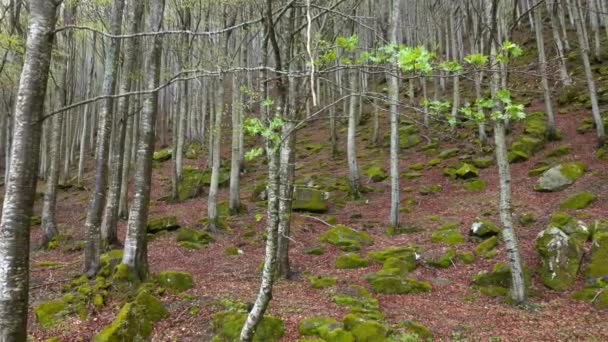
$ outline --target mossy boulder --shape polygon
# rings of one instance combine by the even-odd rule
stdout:
[[[422,142],[422,138],[417,134],[417,130],[415,126],[407,126],[399,128],[399,144],[400,148],[405,149],[413,148],[418,145]]]
[[[124,253],[122,249],[119,249],[115,250],[111,250],[101,254],[100,259],[100,263],[102,267],[102,268],[106,266],[111,271],[117,265],[122,262],[123,256]],[[109,275],[108,273],[106,276]]]
[[[168,216],[166,217],[162,217],[149,220],[147,224],[147,233],[151,234],[155,234],[164,231],[171,231],[176,230],[181,226],[177,222],[176,216]]]
[[[314,276],[309,276],[308,279],[310,282],[312,288],[318,289],[330,287],[335,285],[337,281],[338,280],[334,277],[322,277],[316,276],[312,275]]]
[[[473,165],[472,165],[468,163],[463,163],[460,167],[456,169],[455,174],[456,177],[462,179],[468,179],[475,178],[479,176],[479,169]]]
[[[599,288],[589,287],[572,293],[571,297],[576,300],[580,300],[592,303],[597,309],[604,309],[608,308],[608,292],[606,288]]]
[[[421,323],[417,322],[410,321],[406,321],[403,325],[407,332],[414,334],[419,338],[417,339],[421,339],[424,341],[428,341],[433,339],[433,335],[431,330],[428,327]]]
[[[477,289],[482,293],[489,296],[506,296],[509,292],[511,285],[511,271],[509,265],[502,263],[496,263],[491,271],[485,270],[478,273],[473,276],[473,287]],[[528,274],[526,274],[526,284],[529,282]]]
[[[544,172],[538,181],[534,190],[544,192],[553,192],[560,191],[571,185],[577,180],[584,175],[587,167],[583,162],[570,162],[568,163],[560,164]]]
[[[455,250],[451,248],[449,248],[445,253],[428,261],[428,264],[434,267],[443,268],[448,268],[454,265],[455,260],[457,256],[457,254]]]
[[[296,186],[294,190],[293,200],[292,205],[292,209],[298,211],[303,211],[317,213],[322,213],[328,211],[328,206],[325,192],[316,189],[305,187]]]
[[[176,236],[176,241],[179,243],[188,242],[186,243],[198,245],[199,248],[212,242],[213,240],[212,236],[208,233],[190,228],[184,228],[179,229]]]
[[[591,232],[589,228],[585,222],[576,219],[570,215],[564,212],[556,212],[552,214],[548,227],[557,227],[564,232],[569,235],[575,236],[579,240],[583,241],[587,240],[591,236]]]
[[[536,166],[536,167],[528,171],[528,175],[532,177],[535,177],[540,176],[552,167],[549,165],[539,165],[541,166]]]
[[[414,278],[393,273],[380,271],[380,272],[370,274],[366,277],[370,284],[374,292],[384,294],[406,294],[424,292],[432,291],[432,287],[428,282],[420,281]]]
[[[313,255],[323,255],[325,251],[323,247],[321,246],[315,246],[317,247],[312,247],[306,250],[305,251],[306,254]]]
[[[419,248],[415,246],[405,246],[401,247],[389,247],[383,250],[371,251],[368,254],[369,257],[374,260],[382,263],[391,258],[403,258],[412,260],[416,261],[417,257],[416,256]]]
[[[336,293],[337,294],[332,297],[332,301],[338,305],[342,306],[346,306],[350,307],[352,312],[353,308],[368,310],[379,310],[379,305],[378,300],[371,295],[368,290],[361,286],[355,285],[350,285],[339,289]]]
[[[487,258],[489,257],[493,257],[493,253],[492,252],[498,245],[498,237],[496,236],[492,236],[486,239],[476,246],[474,250],[477,255],[480,255]]]
[[[382,342],[387,341],[387,337],[389,330],[387,326],[378,322],[371,320],[367,320],[363,318],[351,318],[349,321],[349,325],[347,328],[352,334],[356,342]]]
[[[424,169],[425,169],[426,165],[423,163],[416,163],[408,166],[409,169],[415,171],[420,171]]]
[[[562,145],[550,151],[546,156],[549,158],[556,158],[561,157],[567,155],[571,152],[572,148],[569,146]]]
[[[585,191],[583,192],[577,193],[569,197],[560,204],[560,208],[565,209],[583,209],[587,207],[597,199],[597,196],[590,192]]]
[[[158,299],[143,290],[137,296],[134,301],[124,305],[112,323],[104,328],[102,331],[93,338],[92,342],[145,341],[152,333],[153,324],[168,316],[168,311]]]
[[[343,328],[343,324],[339,322],[335,319],[330,317],[312,317],[310,318],[306,318],[300,321],[298,325],[298,331],[300,335],[305,336],[319,336],[322,330],[327,330],[327,326],[331,326]]]
[[[456,156],[460,153],[460,149],[458,148],[449,148],[444,150],[443,150],[438,154],[438,158],[442,159],[446,159],[451,158]]]
[[[364,245],[369,245],[373,244],[373,240],[367,233],[354,230],[343,225],[336,225],[324,233],[320,237],[320,241],[329,243],[334,245],[345,251],[357,251]]]
[[[370,261],[362,257],[355,253],[347,253],[337,257],[336,262],[336,268],[341,269],[350,269],[367,267]]]
[[[484,239],[501,234],[502,229],[492,221],[487,219],[481,218],[477,218],[473,223],[469,231],[469,235],[474,238]]]
[[[451,224],[446,224],[434,232],[431,236],[431,242],[438,243],[445,243],[449,245],[454,245],[462,243],[465,241],[465,238],[459,230],[458,228]]]
[[[480,169],[484,169],[489,167],[493,165],[494,161],[494,159],[490,157],[477,157],[479,158],[475,158],[471,161],[474,166]]]
[[[192,274],[185,272],[166,271],[157,273],[155,278],[159,285],[168,290],[175,293],[186,291],[194,286],[193,281]]]
[[[170,148],[165,148],[154,152],[153,156],[153,160],[157,162],[163,162],[171,159],[172,157],[172,149]]]
[[[593,239],[590,261],[585,270],[585,282],[590,286],[597,286],[601,283],[608,283],[608,221],[597,221],[594,226]]]
[[[517,150],[513,150],[508,152],[507,156],[509,163],[518,163],[526,161],[530,158],[530,155],[522,151]]]
[[[364,171],[365,176],[366,176],[373,182],[381,182],[387,178],[388,177],[385,170],[380,166],[376,164],[372,164],[365,168]]]
[[[527,227],[532,225],[533,224],[537,221],[537,219],[534,214],[530,213],[523,213],[518,216],[518,220],[520,224]]]
[[[419,191],[420,194],[424,196],[425,196],[437,193],[442,191],[443,189],[442,185],[436,184],[432,184],[434,185],[425,186],[421,187]]]
[[[205,179],[206,175],[205,171],[201,170],[191,167],[185,167],[182,172],[182,176],[178,184],[178,200],[182,201],[200,196],[203,192],[205,184]]]
[[[550,227],[539,233],[536,243],[536,248],[540,255],[541,259],[540,277],[545,285],[550,288],[556,290],[564,290],[574,283],[584,252],[583,247],[583,242],[574,236],[570,236],[558,228],[554,227]]]
[[[53,326],[62,321],[65,317],[71,313],[67,302],[63,300],[52,300],[50,301],[44,302],[38,305],[34,308],[34,312],[37,320],[43,328],[49,328]]]
[[[475,179],[464,182],[463,186],[466,190],[471,192],[484,190],[486,187],[486,183],[484,180],[480,179]]]
[[[509,154],[509,161],[513,163],[525,161],[530,157],[536,153],[541,150],[544,145],[544,137],[537,137],[529,135],[524,135],[519,137],[513,142],[511,146],[511,150]]]
[[[229,342],[238,341],[241,330],[247,318],[247,313],[243,312],[223,311],[212,316],[212,329],[215,334],[213,341],[222,342]],[[253,338],[252,342],[275,342],[280,340],[283,336],[285,332],[282,320],[273,316],[265,315],[258,325]]]
[[[203,145],[199,142],[191,142],[186,146],[184,150],[184,154],[187,159],[195,159],[203,153],[204,149]]]

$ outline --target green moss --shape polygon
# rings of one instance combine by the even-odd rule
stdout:
[[[325,193],[319,190],[305,187],[296,187],[294,191],[294,195],[292,205],[293,210],[320,213],[326,212],[328,209],[327,202],[325,198]]]
[[[182,241],[178,243],[178,246],[183,247],[181,248],[196,250],[200,249],[205,246],[204,245],[199,243],[187,241]]]
[[[214,338],[219,342],[230,342],[239,340],[240,333],[247,317],[247,313],[241,312],[235,312],[225,311],[213,315],[212,320],[212,331],[216,334]],[[252,341],[255,342],[272,342],[279,341],[285,332],[282,320],[278,318],[267,315],[265,315],[259,323]]]
[[[477,218],[470,228],[469,233],[470,235],[475,237],[484,239],[492,236],[501,235],[501,228],[492,221],[487,219],[481,218]]]
[[[583,255],[583,241],[568,235],[558,228],[554,227],[549,227],[538,235],[536,243],[536,248],[539,253],[541,258],[540,277],[545,285],[555,290],[564,290],[574,283]]]
[[[172,292],[177,293],[182,292],[191,288],[194,286],[192,276],[190,273],[184,272],[165,271],[157,273],[155,278],[158,283],[164,288]]]
[[[355,341],[360,342],[380,342],[385,341],[387,335],[389,330],[386,326],[380,323],[375,321],[367,320],[359,319],[361,320],[353,320],[353,322],[349,329],[354,337]]]
[[[364,174],[373,182],[380,182],[384,180],[388,177],[385,172],[380,166],[373,164],[364,169]]]
[[[418,132],[416,128],[412,129],[413,125],[408,127],[403,127],[399,129],[399,144],[401,149],[408,149],[414,147],[418,145],[422,142],[422,138],[418,135],[414,133]]]
[[[529,169],[528,175],[534,177],[542,175],[545,172],[551,168],[549,165],[543,165],[530,170]]]
[[[570,163],[566,163],[562,164],[561,171],[562,174],[572,181],[576,181],[578,178],[582,177],[587,169],[587,167],[585,163],[581,162],[568,162]]]
[[[608,149],[604,148],[599,148],[596,152],[595,154],[597,159],[601,160],[602,161],[608,161]]]
[[[457,254],[455,250],[450,248],[442,255],[429,261],[429,265],[440,268],[448,268],[454,265],[454,259],[456,258]]]
[[[511,272],[509,266],[503,263],[497,263],[491,271],[482,271],[473,276],[473,283],[474,287],[484,294],[490,296],[504,296],[508,294],[511,283]]]
[[[560,204],[560,208],[565,209],[583,209],[587,207],[596,200],[597,196],[592,193],[585,191],[573,195],[569,197],[564,201]]]
[[[65,301],[61,300],[54,300],[50,301],[44,302],[34,308],[34,312],[37,319],[40,324],[43,328],[49,328],[55,325],[64,319],[70,313],[68,305]]]
[[[599,309],[604,309],[608,308],[608,291],[606,291],[606,288],[599,289],[597,288],[586,288],[575,292],[570,296],[574,299],[593,303],[594,306]]]
[[[409,259],[414,258],[415,261],[415,255],[418,248],[414,246],[407,246],[405,247],[389,247],[382,250],[372,251],[368,253],[368,256],[374,260],[380,262],[384,262],[390,258],[404,258]]]
[[[404,326],[407,331],[414,334],[419,338],[423,340],[428,340],[433,338],[433,335],[430,329],[426,326],[421,323],[410,321],[406,321],[405,323],[404,321]]]
[[[438,243],[445,243],[449,245],[454,245],[462,243],[466,240],[465,239],[458,229],[449,227],[443,227],[431,234],[431,242]]]
[[[474,250],[476,254],[484,256],[498,246],[498,240],[497,236],[493,236],[485,240],[478,245],[476,246]]]
[[[324,254],[325,251],[323,247],[321,246],[316,246],[318,247],[313,247],[306,250],[305,253],[311,255],[320,255]]]
[[[416,163],[408,166],[409,169],[414,171],[418,171],[422,170],[427,166],[423,163]]]
[[[456,148],[450,148],[441,151],[438,156],[438,158],[442,159],[446,159],[454,157],[460,152],[460,149]]]
[[[517,163],[527,161],[530,157],[531,156],[527,153],[522,151],[517,150],[513,150],[508,152],[507,156],[509,163]]]
[[[123,250],[121,249],[116,249],[118,250],[113,250],[103,253],[100,257],[100,262],[102,266],[105,265],[110,265],[111,268],[113,268],[122,261],[123,257]]]
[[[151,334],[154,323],[163,319],[169,314],[167,310],[160,301],[153,296],[144,291],[139,293],[135,300],[124,305],[112,323],[104,328],[104,329],[92,339],[95,342],[145,341]]]
[[[165,148],[154,152],[153,156],[153,160],[157,162],[163,162],[168,160],[172,158],[172,149],[170,148]]]
[[[385,294],[406,294],[430,291],[432,288],[430,284],[411,277],[406,277],[399,275],[389,274],[385,274],[386,272],[378,272],[367,276],[367,278],[374,292]]]
[[[463,253],[458,253],[457,256],[458,259],[465,264],[471,264],[475,261],[475,257],[473,253],[471,252],[461,252]]]
[[[441,191],[442,191],[443,187],[442,186],[438,184],[434,184],[434,185],[427,186],[423,186],[419,191],[420,194],[425,196],[428,195],[437,193]]]
[[[38,262],[33,266],[38,267],[53,267],[61,265],[63,265],[63,263],[54,261],[40,261],[42,262]]]
[[[474,178],[479,176],[479,170],[473,165],[467,163],[463,163],[455,172],[456,177],[462,179],[467,179]]]
[[[408,172],[405,172],[401,175],[404,177],[408,179],[412,179],[419,178],[425,176],[421,173],[416,171],[412,171]]]
[[[342,324],[335,319],[330,317],[313,317],[309,318],[306,318],[299,322],[298,329],[299,334],[303,336],[319,336],[321,328],[326,326],[331,325],[339,327],[342,327]]]
[[[490,157],[479,157],[473,159],[472,162],[473,165],[478,168],[483,169],[490,167],[494,163],[494,159]]]
[[[343,225],[336,225],[320,236],[320,241],[329,243],[334,245],[345,251],[355,251],[360,249],[362,245],[369,245],[373,244],[373,241],[367,233],[357,231]]]
[[[466,190],[471,192],[484,190],[486,187],[486,183],[485,181],[480,179],[475,179],[477,180],[468,181],[463,184],[463,186]]]
[[[442,161],[442,159],[438,158],[434,158],[436,159],[431,159],[431,160],[427,162],[427,167],[431,168],[435,166],[440,164]]]
[[[336,284],[337,280],[335,277],[325,277],[313,276],[309,276],[308,279],[311,283],[311,287],[317,289],[325,288],[333,286]]]
[[[175,216],[169,216],[153,219],[148,221],[147,226],[147,233],[151,234],[155,234],[164,231],[169,231],[178,229],[180,227]]]
[[[379,305],[378,300],[371,295],[365,288],[357,285],[351,285],[337,290],[337,294],[332,297],[332,301],[338,305],[351,307],[352,312],[356,311],[361,313],[379,310]],[[352,310],[356,308],[359,310]]]
[[[205,232],[189,228],[180,228],[177,233],[176,238],[176,242],[186,242],[195,243],[201,245],[207,244],[213,241],[213,239],[211,235]]]
[[[536,218],[533,213],[522,213],[519,217],[518,219],[520,224],[524,226],[529,226],[535,223],[537,219]]]
[[[350,269],[366,267],[369,265],[369,260],[361,257],[355,253],[347,253],[337,257],[336,262],[336,268],[341,269]]]
[[[606,283],[608,280],[608,262],[605,261],[608,260],[608,230],[601,230],[595,229],[593,236],[593,241],[590,261],[585,270],[585,279],[586,283],[592,286],[597,286],[599,281]]]
[[[547,154],[547,157],[561,157],[567,155],[571,152],[571,147],[562,145],[554,149]]]

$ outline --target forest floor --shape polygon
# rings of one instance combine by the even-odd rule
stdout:
[[[306,275],[335,276],[338,280],[337,288],[352,283],[370,288],[363,275],[380,269],[381,265],[373,264],[365,268],[349,270],[335,269],[335,258],[342,252],[334,246],[319,242],[319,236],[329,228],[311,215],[324,220],[335,217],[338,223],[370,233],[375,244],[362,248],[362,253],[391,246],[401,246],[412,243],[422,246],[423,256],[441,255],[449,246],[429,241],[432,232],[444,222],[459,221],[461,233],[466,235],[475,218],[484,215],[498,223],[498,173],[495,166],[481,170],[480,178],[488,183],[484,190],[472,192],[465,190],[462,182],[445,177],[441,169],[457,161],[457,157],[422,172],[424,176],[416,179],[401,178],[402,202],[412,200],[409,213],[401,213],[401,220],[407,224],[421,228],[419,232],[388,237],[385,232],[389,211],[390,185],[388,179],[377,184],[363,177],[364,185],[372,189],[361,201],[347,201],[339,191],[331,194],[329,211],[322,215],[299,213],[293,215],[290,257],[295,279],[278,281],[269,311],[284,320],[286,333],[282,341],[298,340],[298,322],[305,317],[330,316],[340,320],[348,310],[330,301],[332,289],[312,289]],[[537,277],[533,276],[534,296],[530,298],[531,305],[526,310],[506,304],[503,298],[485,296],[471,287],[472,276],[507,258],[501,243],[498,256],[492,259],[477,258],[470,266],[456,261],[453,267],[443,269],[422,265],[413,272],[414,277],[433,284],[432,292],[403,295],[375,295],[389,325],[410,320],[429,326],[436,340],[479,341],[608,341],[608,312],[595,309],[591,304],[569,298],[570,294],[583,286],[582,278],[569,290],[560,292],[547,289]],[[211,316],[219,310],[218,300],[227,299],[245,302],[253,302],[259,287],[259,264],[263,256],[264,220],[257,222],[254,215],[265,211],[249,198],[254,184],[264,180],[265,166],[258,162],[248,166],[242,181],[244,202],[248,213],[228,219],[233,232],[214,235],[215,242],[198,251],[182,248],[175,242],[175,233],[161,235],[149,242],[148,253],[151,272],[170,270],[191,272],[196,285],[184,295],[164,295],[161,300],[170,309],[170,316],[155,325],[152,341],[209,341],[211,335]],[[532,213],[538,220],[530,226],[515,225],[525,263],[531,269],[538,268],[539,260],[535,247],[536,235],[547,226],[550,215],[559,209],[559,203],[571,194],[587,189],[598,196],[598,200],[576,215],[589,223],[596,219],[604,219],[608,210],[608,167],[595,157],[595,139],[593,132],[583,135],[576,132],[577,125],[590,114],[586,110],[557,114],[556,122],[564,137],[561,141],[551,142],[527,162],[512,164],[514,213]],[[81,273],[82,251],[53,250],[32,252],[31,305],[60,296],[63,285]],[[298,133],[297,179],[313,173],[342,179],[347,173],[345,153],[335,160],[331,160],[327,123],[319,120]],[[560,159],[586,162],[590,170],[572,186],[561,192],[543,193],[532,191],[537,178],[528,176],[528,171],[551,150],[563,145],[572,147],[571,153]],[[170,161],[154,170],[152,193],[151,218],[175,214],[182,226],[201,228],[200,219],[206,216],[206,195],[179,203],[170,203],[161,199],[170,193]],[[74,316],[49,331],[41,328],[32,313],[30,317],[30,333],[37,341],[57,335],[62,341],[87,341],[114,318],[120,306],[113,302],[84,321]],[[63,233],[81,241],[89,192],[70,189],[60,193],[57,210]],[[358,128],[359,167],[376,161],[388,171],[388,147],[369,147],[370,124]],[[400,163],[402,172],[413,163],[425,163],[436,157],[415,148],[402,151]],[[464,151],[472,147],[471,143],[452,139],[439,149],[456,146]],[[425,196],[418,193],[421,187],[441,184],[442,192]],[[454,247],[460,252],[471,251],[477,243],[467,241]],[[306,254],[306,250],[324,244],[325,254],[317,256]],[[312,154],[305,152],[306,144],[322,144],[324,148]],[[234,246],[242,250],[242,255],[230,256],[225,254],[226,248]],[[59,267],[39,267],[42,261],[59,261]],[[40,229],[35,228],[32,235],[32,246],[40,240]],[[202,156],[190,164],[204,167],[206,158]],[[124,237],[125,223],[121,222],[118,235]],[[536,103],[527,111],[542,110],[541,104]],[[227,188],[222,188],[220,198],[227,198]],[[195,305],[201,310],[193,314],[188,310]],[[256,233],[254,238],[245,233],[253,229]],[[381,137],[388,129],[384,124]],[[36,201],[38,214],[41,201]]]

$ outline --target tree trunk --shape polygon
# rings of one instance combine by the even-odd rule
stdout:
[[[229,209],[232,214],[238,214],[241,205],[240,200],[240,171],[241,167],[240,159],[241,153],[240,136],[242,135],[241,118],[243,105],[240,101],[240,84],[238,81],[238,75],[233,72],[232,79],[232,139],[230,179],[229,200]]]
[[[211,134],[212,138],[212,147],[210,153],[212,156],[212,170],[208,201],[208,220],[209,230],[213,232],[217,232],[219,221],[219,216],[217,210],[217,199],[219,184],[219,178],[221,162],[220,152],[221,146],[221,126],[224,107],[224,100],[223,75],[220,75],[216,81],[217,86],[215,102],[215,119]]]
[[[390,157],[391,198],[391,205],[390,210],[389,225],[395,229],[398,229],[399,225],[400,194],[399,181],[399,110],[398,106],[399,96],[399,82],[398,75],[399,71],[397,66],[393,66],[390,74],[387,75],[388,79],[388,87],[390,106],[390,124],[391,128]],[[400,7],[400,0],[393,0],[392,8],[389,25],[389,39],[391,43],[397,44],[397,33],[398,19]]]
[[[350,194],[353,199],[359,199],[361,195],[360,192],[360,182],[356,152],[356,126],[357,122],[356,117],[356,102],[357,102],[355,94],[357,87],[357,76],[355,71],[349,72],[350,90],[352,93],[350,99],[350,104],[348,112],[348,121],[347,144],[347,155],[349,170],[349,176]]]
[[[135,190],[134,198],[130,210],[122,263],[127,265],[131,271],[135,273],[140,280],[145,280],[148,274],[146,225],[148,219],[152,172],[152,158],[154,151],[154,134],[158,109],[158,91],[144,96],[143,108],[140,120],[140,135],[138,143],[135,176],[134,174]],[[162,37],[155,35],[153,41],[152,51],[146,55],[145,70],[145,89],[154,89],[159,85],[161,66]],[[147,28],[148,32],[156,32],[161,31],[163,22],[164,0],[151,0],[150,11]]]
[[[108,161],[109,147],[112,125],[112,114],[114,102],[110,97],[103,101],[100,109],[95,158],[95,179],[85,224],[85,231],[84,270],[88,277],[93,277],[98,271],[100,267],[101,241],[100,227],[105,204],[108,179]],[[111,96],[115,89],[120,51],[120,40],[112,39],[106,48],[105,67],[102,94]],[[124,0],[115,0],[113,4],[111,18],[110,33],[120,36],[124,7]]]
[[[547,115],[547,138],[550,140],[554,140],[557,138],[557,134],[555,126],[555,122],[552,104],[552,98],[547,75],[547,59],[546,61],[543,31],[542,8],[539,7],[534,10],[535,26],[535,32],[536,36],[538,53],[540,74],[541,74],[541,80],[544,96],[546,113]]]
[[[572,80],[567,70],[567,58],[565,55],[565,51],[564,44],[560,32],[560,23],[557,14],[559,4],[554,2],[555,3],[546,2],[546,7],[548,12],[550,16],[552,32],[558,55],[559,61],[560,77],[562,82],[564,86],[572,86]]]
[[[31,217],[35,198],[41,130],[41,122],[50,64],[57,8],[61,1],[39,0],[30,0],[29,5],[30,13],[28,35],[25,58],[17,94],[17,101],[14,113],[14,133],[10,156],[10,165],[6,182],[2,217],[0,223],[0,341],[24,341],[28,340],[27,327],[29,278],[29,246]]]

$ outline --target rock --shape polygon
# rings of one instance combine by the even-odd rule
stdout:
[[[494,159],[490,157],[477,157],[479,158],[475,158],[471,161],[474,166],[478,168],[483,169],[487,168],[493,165],[494,161]]]
[[[338,290],[336,295],[332,296],[332,301],[338,305],[351,307],[351,312],[353,312],[353,307],[359,309],[355,311],[359,313],[363,313],[365,312],[370,313],[375,310],[379,310],[379,305],[378,300],[371,295],[364,287],[356,285],[349,285]]]
[[[511,283],[511,273],[510,268],[507,264],[499,263],[493,267],[492,271],[482,271],[473,276],[473,285],[483,293],[490,296],[504,296],[508,294]]]
[[[381,342],[385,341],[388,334],[388,328],[384,325],[378,322],[371,320],[366,320],[362,318],[358,319],[350,319],[348,328],[354,337],[355,341],[360,342]]]
[[[471,252],[463,252],[457,254],[458,259],[465,264],[471,264],[475,261],[475,257],[473,253]]]
[[[585,191],[573,195],[569,197],[564,201],[560,204],[560,208],[565,209],[583,209],[587,207],[596,200],[597,197],[592,193]]]
[[[570,162],[555,166],[543,173],[535,187],[535,191],[548,192],[553,192],[560,191],[574,183],[578,179],[583,176],[586,170],[586,165],[581,162]]]
[[[583,255],[583,241],[568,235],[557,227],[550,227],[539,233],[536,243],[536,248],[540,255],[541,261],[540,277],[545,285],[554,290],[564,290],[574,283]]]
[[[577,300],[581,300],[592,303],[597,309],[604,309],[608,308],[608,291],[606,291],[606,288],[585,288],[581,290],[572,293],[571,297]]]
[[[100,255],[100,264],[102,268],[107,266],[108,269],[111,270],[115,268],[118,264],[122,262],[123,256],[123,250],[121,249],[117,249],[119,250],[114,250],[108,251]],[[109,275],[108,273],[106,276]]]
[[[153,160],[157,162],[163,162],[171,159],[172,157],[172,149],[170,148],[165,148],[154,152],[153,156]]]
[[[473,179],[475,180],[468,181],[463,184],[463,186],[466,190],[471,192],[484,190],[486,187],[486,183],[484,180],[480,179]]]
[[[490,258],[494,256],[492,252],[498,245],[498,240],[497,236],[491,236],[485,240],[475,247],[475,253],[484,257],[485,258]]]
[[[203,145],[199,142],[192,142],[186,146],[184,153],[186,158],[189,159],[195,159],[200,155],[203,153],[204,149]]]
[[[420,171],[424,169],[425,169],[426,165],[423,163],[416,163],[408,166],[409,169],[415,171]]]
[[[526,227],[531,225],[537,221],[536,217],[531,213],[521,213],[523,214],[519,215],[518,220],[521,225],[526,226]]]
[[[423,340],[424,341],[432,340],[433,339],[433,335],[430,329],[426,326],[420,323],[411,321],[407,321],[403,323],[405,328],[409,333],[411,333],[415,334],[418,338]]]
[[[313,255],[321,255],[325,252],[323,247],[321,246],[316,246],[318,247],[313,247],[306,250],[305,251],[306,254]]]
[[[553,158],[561,157],[567,155],[571,152],[571,147],[569,146],[560,146],[550,151],[546,156],[549,158],[555,157]]]
[[[370,274],[366,277],[370,284],[374,292],[385,294],[406,294],[432,291],[432,286],[427,282],[420,281],[414,278],[380,271],[380,272]]]
[[[510,162],[518,162],[526,160],[530,157],[536,153],[541,150],[544,145],[544,137],[537,137],[526,135],[524,135],[519,137],[512,143],[511,148],[511,154],[509,157]]]
[[[493,222],[487,219],[481,218],[477,218],[470,228],[469,233],[470,236],[479,238],[484,239],[488,238],[492,236],[500,235],[502,230],[500,227]]]
[[[231,256],[236,256],[240,254],[239,252],[239,248],[235,246],[229,246],[224,249],[224,255]]]
[[[513,151],[509,151],[507,155],[507,156],[509,163],[517,163],[527,161],[530,157],[530,155],[522,151],[515,150]]]
[[[446,159],[454,157],[460,153],[460,149],[456,148],[450,148],[444,150],[439,153],[438,158],[442,159]]]
[[[465,239],[458,229],[456,223],[456,228],[451,224],[446,224],[432,234],[431,241],[437,243],[445,243],[450,245],[454,245],[462,243],[466,240]]]
[[[326,330],[328,326],[343,327],[342,323],[339,322],[335,319],[330,317],[313,317],[309,318],[306,318],[301,321],[298,326],[298,331],[300,335],[305,336],[319,336],[321,330]]]
[[[456,259],[457,255],[456,251],[454,249],[450,248],[442,255],[438,257],[434,258],[428,262],[429,265],[440,268],[448,268],[454,265],[454,260]]]
[[[155,278],[159,285],[168,290],[174,293],[179,293],[188,290],[194,286],[192,277],[191,273],[183,272],[166,271],[157,273]]]
[[[182,176],[179,182],[178,187],[178,199],[182,201],[185,200],[198,197],[203,193],[203,189],[205,185],[204,179],[205,177],[205,172],[191,167],[185,167],[182,172]]]
[[[558,228],[567,234],[576,236],[579,240],[584,241],[588,239],[591,233],[589,228],[583,221],[577,220],[568,214],[563,212],[555,212],[552,216],[549,223],[549,227],[554,227]]]
[[[153,324],[165,318],[169,313],[160,301],[153,296],[142,290],[137,296],[135,300],[124,305],[112,323],[104,328],[101,332],[94,337],[92,341],[97,342],[132,341],[142,341],[147,339],[152,333]]]
[[[308,279],[310,281],[311,285],[312,288],[319,289],[323,288],[330,287],[336,284],[337,280],[335,277],[322,277],[316,276],[312,275],[314,276],[309,276]]]
[[[418,145],[422,142],[422,138],[416,133],[417,129],[411,129],[412,125],[408,127],[403,127],[399,129],[399,144],[401,149],[408,149],[414,147]]]
[[[590,261],[585,270],[585,281],[588,286],[595,286],[597,287],[601,285],[600,283],[607,284],[608,282],[608,221],[596,221],[593,236],[593,240]]]
[[[425,196],[437,193],[441,191],[442,191],[443,187],[442,186],[438,184],[434,184],[434,185],[427,186],[423,186],[419,191],[420,194],[424,196]]]
[[[199,245],[200,246],[208,244],[214,240],[211,235],[206,232],[200,231],[194,229],[188,228],[180,228],[177,233],[176,240],[178,242],[187,242]]]
[[[366,267],[369,265],[369,260],[361,257],[355,253],[347,253],[337,257],[336,262],[336,268],[341,269],[350,269]]]
[[[227,342],[238,341],[241,330],[247,318],[248,313],[244,312],[223,311],[212,316],[212,329],[215,335],[212,341],[216,342]],[[269,315],[265,315],[260,322],[256,329],[252,342],[275,342],[280,340],[283,336],[285,332],[282,320],[278,318]]]
[[[417,252],[418,248],[413,246],[407,246],[405,247],[389,247],[385,249],[376,251],[372,251],[368,253],[369,257],[378,262],[383,262],[391,258],[403,258],[417,260]]]
[[[304,211],[318,213],[322,213],[327,211],[328,207],[326,198],[326,194],[322,191],[315,189],[304,187],[296,186],[294,189],[294,195],[292,205],[292,209],[298,211]]]
[[[364,174],[373,182],[380,182],[384,180],[388,177],[385,172],[380,166],[376,165],[371,165],[364,170]]]
[[[71,313],[69,309],[68,303],[63,300],[54,300],[50,301],[44,302],[34,308],[34,312],[37,320],[42,327],[46,329],[51,327],[62,321],[65,317]]]
[[[479,176],[479,171],[476,167],[472,165],[467,163],[463,163],[455,172],[456,177],[462,179],[466,179],[475,178]]]
[[[155,234],[162,231],[171,231],[176,230],[180,227],[177,221],[176,216],[169,216],[153,219],[148,221],[147,226],[147,233],[151,234]]]
[[[320,241],[329,243],[334,245],[345,251],[356,251],[360,249],[362,245],[369,245],[373,244],[373,241],[367,233],[357,231],[343,225],[336,225],[320,236]]]
[[[551,168],[549,165],[544,165],[536,167],[533,169],[529,170],[528,175],[534,177],[542,175],[545,172]]]

